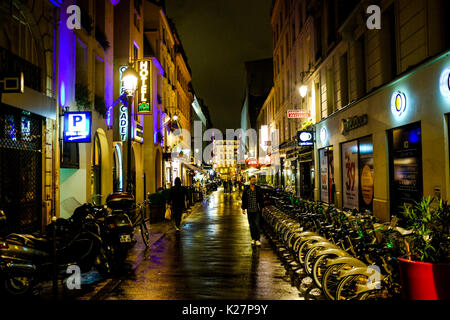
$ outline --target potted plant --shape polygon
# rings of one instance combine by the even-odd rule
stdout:
[[[404,298],[415,300],[443,300],[450,299],[450,261],[449,257],[450,239],[450,206],[445,202],[440,200],[438,204],[434,204],[434,200],[429,197],[423,199],[412,206],[404,205],[403,210],[406,226],[415,232],[411,235],[410,248],[410,256],[399,259],[403,293]]]
[[[164,194],[160,192],[156,192],[156,193],[149,194],[148,197],[150,208],[150,219],[151,223],[159,221],[161,221],[164,217],[166,206],[166,201],[165,196]]]

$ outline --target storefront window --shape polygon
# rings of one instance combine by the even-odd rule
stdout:
[[[412,204],[422,198],[423,194],[422,154],[421,141],[421,127],[419,122],[414,124],[398,128],[388,131],[390,156],[390,181],[391,215],[397,215],[401,212],[401,208],[405,203]]]
[[[334,204],[335,200],[335,193],[334,170],[333,151],[333,147],[329,147],[319,150],[320,172],[320,198],[322,202],[330,203]]]
[[[342,167],[343,207],[347,209],[356,209],[361,210],[366,209],[372,211],[373,207],[374,186],[373,169],[373,149],[372,136],[360,139],[342,144],[341,148],[342,162],[341,169]]]

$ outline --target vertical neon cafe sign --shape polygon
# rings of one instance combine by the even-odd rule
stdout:
[[[123,104],[120,105],[119,124],[119,131],[122,143],[123,142],[127,140],[128,117],[127,114],[127,107]],[[119,71],[120,71],[121,88],[120,89],[120,96],[122,96],[125,92],[122,76],[124,71],[127,69],[127,66],[122,66]]]

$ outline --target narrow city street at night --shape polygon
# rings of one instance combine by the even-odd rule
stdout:
[[[450,0],[0,0],[0,302],[0,309],[13,309],[5,300],[19,303],[19,310],[56,310],[87,312],[86,305],[100,312],[120,310],[131,313],[132,305],[165,312],[164,318],[275,317],[294,309],[296,317],[303,317],[306,306],[314,306],[316,315],[327,311],[362,316],[344,302],[372,301],[364,314],[384,312],[383,305],[417,301],[450,301],[450,35]]]
[[[148,250],[139,243],[128,258],[133,270],[126,276],[116,282],[112,291],[96,289],[81,299],[134,300],[187,300],[210,299],[233,300],[300,300],[298,288],[292,286],[281,263],[265,238],[260,248],[251,245],[251,239],[248,227],[247,217],[243,215],[237,193],[225,194],[219,189],[187,216],[179,233],[172,228]]]

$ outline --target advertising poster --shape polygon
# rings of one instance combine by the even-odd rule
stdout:
[[[391,181],[392,187],[391,200],[392,198],[392,208],[396,213],[404,203],[408,203],[412,204],[417,201],[422,197],[422,181],[421,134],[420,124],[392,130],[391,134],[392,152],[392,156],[391,163],[393,176]]]
[[[371,211],[374,209],[372,204],[374,195],[374,182],[373,147],[372,138],[370,137],[359,141],[359,153],[360,175],[360,191],[361,189],[360,198],[360,209],[362,208],[367,209]]]
[[[359,209],[359,183],[358,148],[358,141],[352,141],[342,145],[342,163],[343,191],[343,204],[344,208],[351,209]]]
[[[320,163],[320,182],[321,180],[320,187],[321,201],[329,203],[328,190],[328,154],[327,149],[322,149],[319,151]]]

